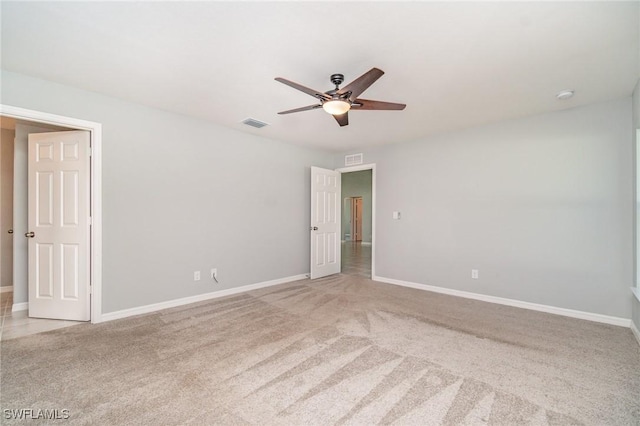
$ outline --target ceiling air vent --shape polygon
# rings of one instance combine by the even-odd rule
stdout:
[[[350,166],[359,165],[363,163],[363,155],[364,154],[360,153],[358,154],[346,155],[345,158],[345,166]]]
[[[252,127],[259,128],[265,127],[269,124],[252,118],[248,118],[244,120],[243,119],[242,123]]]

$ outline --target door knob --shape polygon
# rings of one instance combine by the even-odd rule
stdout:
[[[13,234],[14,232],[14,230],[13,229],[9,229],[8,232],[9,234]]]
[[[318,230],[318,227],[314,226],[309,228],[311,229],[310,230],[314,231]]]
[[[26,234],[25,232],[25,237],[32,238],[36,235],[35,234],[34,232],[27,232]]]

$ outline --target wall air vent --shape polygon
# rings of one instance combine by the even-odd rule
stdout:
[[[363,155],[364,154],[360,153],[358,154],[346,155],[345,158],[345,166],[350,166],[359,165],[363,163]]]
[[[252,118],[248,118],[244,120],[243,119],[242,123],[249,126],[256,128],[260,128],[264,127],[268,125],[269,124]]]

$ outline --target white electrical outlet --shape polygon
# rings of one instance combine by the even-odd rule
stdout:
[[[201,280],[201,275],[200,271],[195,271],[194,274],[194,281],[198,281]]]
[[[478,279],[479,277],[479,271],[476,269],[472,269],[471,272],[471,278],[474,279]]]
[[[217,283],[217,268],[212,268],[210,272],[210,278],[216,281]]]

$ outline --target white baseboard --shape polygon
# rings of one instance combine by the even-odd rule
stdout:
[[[361,242],[361,245],[367,246],[371,246],[373,244],[370,242],[363,242],[365,241]]]
[[[258,289],[277,285],[309,278],[309,274],[302,274],[293,276],[232,288],[168,301],[107,313],[102,314],[99,322],[104,322],[142,314],[150,313],[164,309],[180,306],[193,303],[232,295]]]
[[[4,286],[0,287],[0,293],[11,292],[13,292],[13,286]]]
[[[16,312],[21,311],[28,310],[28,302],[25,302],[21,303],[14,303],[12,306],[12,312]]]
[[[410,282],[377,276],[371,278],[376,281],[407,287],[472,299],[526,309],[570,317],[602,323],[625,327],[631,327],[631,320],[623,318],[557,307],[493,296],[452,289],[441,287]]]
[[[631,330],[635,337],[639,345],[640,343],[640,331],[636,326],[632,320],[630,326]]]

